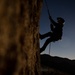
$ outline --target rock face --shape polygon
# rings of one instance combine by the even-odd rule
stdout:
[[[40,63],[39,57],[40,59],[39,44],[39,25],[38,25],[39,23],[40,13],[42,2],[42,0],[34,0],[36,1],[32,0],[0,0],[0,75],[39,75],[40,73],[40,66],[39,61]]]

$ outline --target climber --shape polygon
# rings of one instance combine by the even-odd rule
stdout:
[[[63,18],[59,17],[57,18],[57,22],[54,21],[51,16],[49,18],[51,22],[50,28],[51,26],[51,32],[49,32],[45,34],[42,35],[40,34],[39,33],[40,37],[41,40],[47,37],[49,37],[45,42],[43,46],[42,47],[41,49],[40,47],[40,53],[45,50],[45,49],[49,43],[57,41],[62,39],[62,35],[63,27],[65,20]]]

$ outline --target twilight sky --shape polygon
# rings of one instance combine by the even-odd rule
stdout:
[[[75,59],[75,0],[46,0],[50,11],[50,13],[53,19],[56,21],[57,16],[58,17],[61,17],[65,19],[65,24],[63,28],[63,33],[62,40],[61,40],[54,42],[51,43],[51,47],[50,52],[51,50],[50,54],[53,56],[57,56],[64,57],[71,59]],[[44,1],[43,4],[43,5],[41,13],[40,24],[40,33],[43,34],[50,31],[50,23],[47,10],[45,3]],[[43,53],[49,54],[49,44],[44,52],[41,53]],[[42,46],[47,38],[46,39],[40,40],[40,48]]]

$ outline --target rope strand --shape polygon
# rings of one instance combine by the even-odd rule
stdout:
[[[48,6],[47,1],[45,0],[45,2],[47,9],[49,17],[50,17],[50,12]]]
[[[47,11],[50,19],[50,12],[48,6],[47,1],[45,0],[45,5],[46,3]],[[51,46],[51,42],[49,45],[49,56],[50,54]]]
[[[49,54],[50,56],[51,46],[51,42],[49,45]]]

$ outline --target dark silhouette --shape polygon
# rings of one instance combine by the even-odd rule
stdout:
[[[40,56],[42,69],[43,68],[45,67],[43,66],[54,69],[55,71],[53,73],[57,71],[55,70],[59,70],[59,72],[66,73],[68,73],[64,75],[75,75],[75,60],[72,60],[71,58],[71,60],[67,58],[64,58],[56,56],[51,56],[46,54],[42,54]],[[60,75],[58,74],[52,74],[55,75]],[[62,75],[64,74],[59,74]],[[46,73],[45,75],[47,75]],[[49,75],[51,75],[50,73]]]
[[[57,18],[57,22],[54,21],[50,15],[49,19],[50,18],[51,23],[50,27],[51,25],[51,32],[49,32],[45,34],[41,35],[40,33],[40,38],[41,40],[47,37],[49,37],[44,44],[40,50],[40,53],[45,50],[46,46],[51,42],[54,42],[60,40],[62,37],[62,33],[63,27],[65,20],[63,18],[59,17]]]

